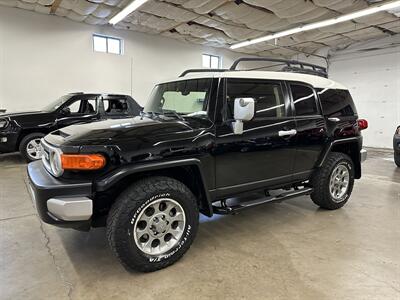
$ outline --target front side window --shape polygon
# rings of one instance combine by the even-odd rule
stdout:
[[[318,115],[317,103],[314,92],[314,90],[308,86],[295,84],[290,84],[292,95],[296,113],[296,116]]]
[[[229,79],[227,89],[228,119],[233,119],[234,102],[236,98],[253,98],[255,101],[255,117],[268,118],[285,117],[285,105],[281,84],[261,80]]]
[[[212,79],[192,79],[160,84],[155,87],[144,109],[144,112],[149,113],[158,113],[173,112],[178,114],[191,116],[198,115],[207,115],[207,107],[211,89]]]
[[[97,100],[93,99],[84,99],[86,100],[77,99],[65,106],[63,109],[64,114],[73,115],[89,115],[96,114],[97,108]]]

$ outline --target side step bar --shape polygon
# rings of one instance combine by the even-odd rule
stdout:
[[[228,206],[226,203],[226,200],[221,200],[221,206],[212,206],[214,214],[220,214],[225,215],[230,214],[234,214],[241,210],[252,207],[267,203],[274,202],[279,202],[300,196],[304,195],[308,195],[312,193],[313,189],[309,187],[304,188],[300,189],[282,193],[278,195],[266,197],[258,199],[248,201],[244,201],[232,206]]]

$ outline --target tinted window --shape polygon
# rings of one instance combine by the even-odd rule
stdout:
[[[105,99],[103,100],[105,113],[108,115],[121,115],[128,114],[128,104],[126,99]]]
[[[318,93],[320,99],[324,115],[331,117],[348,116],[356,115],[357,114],[355,106],[351,96],[348,90],[330,89],[325,89],[323,90],[319,90]]]
[[[257,80],[229,79],[228,82],[227,96],[228,106],[228,118],[233,118],[234,100],[237,98],[253,98],[256,103],[256,112],[255,117],[281,117],[285,116],[285,107],[282,89],[280,83],[274,83]]]
[[[290,85],[294,103],[296,114],[297,116],[314,115],[318,114],[318,111],[315,97],[313,89],[309,87],[301,85],[292,84]]]

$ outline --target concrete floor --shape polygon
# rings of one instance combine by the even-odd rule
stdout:
[[[167,299],[222,298],[275,299],[400,299],[400,170],[395,167],[390,152],[370,151],[362,180],[357,181],[350,202],[342,209],[335,211],[319,210],[306,196],[279,204],[269,204],[246,211],[236,216],[216,217],[212,219],[203,218],[197,238],[188,253],[176,264],[159,272],[147,274],[128,274],[113,256],[106,241],[104,229],[97,229],[87,233],[53,227],[40,222],[33,207],[25,186],[25,167],[18,155],[0,155],[0,299]]]

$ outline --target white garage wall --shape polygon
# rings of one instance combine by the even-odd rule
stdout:
[[[230,66],[233,60],[241,55],[232,52],[183,43],[166,38],[122,30],[115,30],[110,27],[97,27],[71,21],[55,16],[42,15],[18,9],[1,7],[0,12],[0,108],[5,108],[9,111],[15,110],[38,109],[50,101],[66,93],[75,91],[94,92],[106,92],[132,94],[143,105],[154,84],[158,81],[176,77],[185,69],[201,67],[201,53],[208,53],[223,56],[222,60],[224,67]],[[125,46],[125,52],[123,56],[92,52],[92,33],[106,34],[123,38]]]
[[[355,54],[337,55],[330,59],[330,78],[340,82],[348,87],[353,97],[357,107],[360,118],[368,119],[369,124],[369,128],[363,132],[365,146],[373,147],[392,148],[392,140],[395,129],[400,123],[400,47],[378,51],[375,51],[364,54],[359,52]]]

